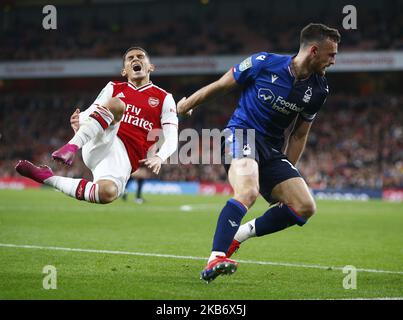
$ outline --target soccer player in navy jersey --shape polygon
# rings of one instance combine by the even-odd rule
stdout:
[[[326,100],[329,90],[325,76],[326,69],[334,64],[341,36],[337,29],[330,28],[322,24],[311,23],[302,29],[300,36],[300,49],[297,55],[281,55],[263,52],[252,55],[231,69],[218,80],[200,89],[187,98],[183,98],[177,105],[178,114],[189,114],[192,109],[242,85],[242,91],[237,107],[224,130],[225,140],[222,145],[222,157],[230,157],[230,163],[225,165],[230,183],[234,190],[234,196],[226,203],[219,216],[213,241],[212,252],[205,269],[201,273],[201,279],[211,282],[219,275],[230,274],[236,271],[238,264],[228,258],[239,248],[239,244],[251,237],[261,236],[282,230],[293,225],[303,226],[316,210],[316,205],[306,183],[295,166],[304,150],[309,131],[316,114]],[[248,210],[254,203],[260,193],[268,203],[279,203],[266,211],[263,215],[240,226],[242,219]],[[287,140],[285,132],[290,126],[291,132]],[[249,134],[252,129],[254,135]]]

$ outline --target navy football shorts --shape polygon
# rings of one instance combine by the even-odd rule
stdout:
[[[244,129],[231,127],[224,129],[221,146],[221,156],[225,169],[228,173],[232,159],[252,158],[257,161],[259,169],[259,175],[260,193],[267,202],[274,203],[278,200],[271,198],[272,189],[278,184],[293,177],[301,177],[299,172],[289,161],[283,153],[273,148],[270,144],[267,137],[263,136],[253,129]]]

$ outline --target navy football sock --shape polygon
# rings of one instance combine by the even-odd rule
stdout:
[[[227,251],[238,229],[243,218],[247,211],[246,207],[235,199],[229,199],[226,204],[222,210],[218,219],[215,233],[213,243],[213,247],[212,251],[228,252]]]
[[[280,204],[266,211],[263,215],[256,219],[255,224],[256,236],[261,236],[279,231],[296,224],[300,226],[304,225],[308,219],[298,215],[293,209],[284,204]]]

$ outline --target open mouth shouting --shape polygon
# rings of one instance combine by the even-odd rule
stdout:
[[[132,68],[134,72],[138,72],[142,70],[142,67],[140,63],[134,63],[132,66]]]

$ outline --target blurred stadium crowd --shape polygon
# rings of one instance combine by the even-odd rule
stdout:
[[[45,38],[39,22],[44,17],[38,9],[24,8],[17,12],[10,7],[3,8],[2,43],[0,50],[0,60],[28,60],[120,57],[123,51],[135,43],[146,48],[155,56],[244,54],[260,51],[295,52],[298,48],[298,38],[301,27],[319,18],[342,32],[343,51],[360,50],[394,50],[403,49],[403,11],[399,9],[399,1],[389,1],[382,6],[382,10],[369,4],[359,12],[359,29],[346,31],[341,26],[342,12],[337,13],[331,4],[318,1],[316,11],[312,11],[314,6],[304,6],[302,1],[294,1],[290,2],[257,0],[253,1],[214,1],[204,6],[197,1],[183,1],[174,6],[168,1],[159,1],[143,4],[140,11],[136,4],[69,6],[58,6],[58,31],[49,31]]]
[[[399,109],[403,103],[403,95],[392,96],[388,95],[374,95],[361,97],[336,94],[331,97],[318,115],[313,125],[306,150],[298,166],[302,174],[307,180],[311,187],[320,188],[366,188],[403,187],[403,114]],[[88,106],[94,97],[93,93],[76,93],[66,93],[29,95],[21,94],[5,94],[0,97],[0,126],[2,136],[0,146],[0,176],[16,175],[13,167],[18,159],[29,159],[37,163],[50,164],[58,174],[78,177],[83,176],[92,177],[79,158],[71,169],[59,166],[51,162],[50,153],[62,145],[72,137],[72,131],[69,125],[69,118],[75,106]],[[180,129],[194,128],[200,131],[203,128],[216,128],[223,129],[236,103],[236,97],[226,97],[216,102],[199,108],[192,117],[180,122]],[[163,167],[160,177],[164,180],[198,181],[207,182],[221,182],[227,179],[222,165],[191,165],[167,165]]]
[[[56,1],[58,12],[58,30],[45,33],[40,22],[44,16],[37,6],[15,6],[16,0],[0,2],[2,41],[0,48],[0,61],[41,60],[52,59],[117,58],[133,44],[142,46],[148,50],[152,57],[206,55],[248,55],[254,52],[266,51],[291,53],[297,51],[300,27],[319,19],[339,29],[343,35],[340,51],[403,50],[403,0],[382,1],[368,0],[360,9],[357,30],[344,30],[341,26],[343,15],[340,9],[346,4],[341,0],[311,0],[317,4],[306,6],[303,1],[263,0],[245,1],[237,0],[197,1],[177,0],[174,7],[171,1],[141,1],[141,11],[138,3],[112,3],[78,0],[72,5],[58,5],[69,1]],[[375,78],[367,74],[360,78],[339,80],[338,93],[332,93],[313,125],[306,150],[298,166],[312,188],[374,188],[403,187],[403,96],[398,81],[385,82],[381,90],[360,91],[344,90],[353,83]],[[61,167],[50,161],[50,153],[62,145],[73,136],[68,120],[76,105],[84,110],[97,95],[88,86],[78,91],[74,90],[89,79],[66,79],[66,87],[55,82],[48,91],[51,80],[37,81],[27,80],[30,91],[20,90],[17,84],[13,90],[3,90],[6,86],[0,79],[0,176],[16,176],[14,166],[18,159],[27,159],[49,165],[60,175],[91,178],[90,172],[78,158],[72,168]],[[197,109],[193,116],[180,122],[180,129],[224,128],[237,102],[237,96],[231,95]],[[164,180],[219,182],[227,180],[222,165],[190,165],[167,165],[162,168],[160,177]],[[177,100],[202,86],[200,81],[189,84],[188,79],[168,78],[162,86],[172,92]],[[18,79],[21,84],[24,88],[24,79]],[[73,81],[80,83],[70,87]]]

